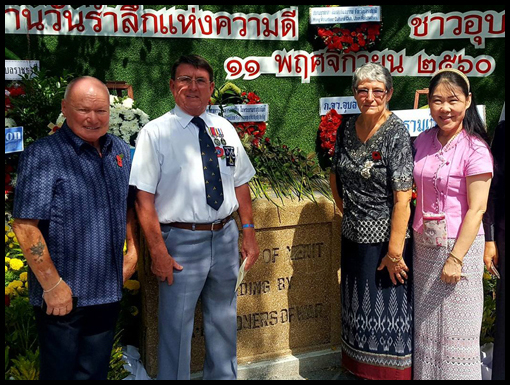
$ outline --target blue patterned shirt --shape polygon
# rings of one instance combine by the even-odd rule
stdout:
[[[27,148],[20,158],[13,216],[18,219],[39,220],[39,227],[46,241],[51,258],[59,273],[78,299],[78,306],[83,307],[113,303],[121,301],[123,281],[123,248],[126,235],[126,217],[131,163],[129,146],[119,139],[108,134],[101,139],[102,157],[98,154],[97,150],[74,134],[65,123],[55,135],[40,140]],[[30,303],[35,306],[42,306],[42,289],[33,273],[29,272]]]

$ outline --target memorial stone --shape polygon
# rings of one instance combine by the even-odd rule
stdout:
[[[254,211],[257,236],[261,252],[258,262],[245,278],[238,291],[238,360],[240,365],[250,362],[264,361],[311,351],[318,351],[338,346],[340,342],[340,261],[341,221],[333,203],[325,198],[317,195],[317,203],[287,199],[281,209],[267,200],[259,199],[254,202]],[[150,259],[146,251],[142,262],[141,271],[143,311],[142,354],[149,375],[157,374],[157,343],[158,283],[150,271]],[[192,346],[192,371],[202,371],[205,350],[200,303],[197,308]]]

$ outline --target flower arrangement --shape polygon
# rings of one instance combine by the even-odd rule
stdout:
[[[318,37],[323,40],[324,43],[329,50],[335,50],[342,54],[354,53],[371,49],[376,43],[381,33],[381,23],[363,23],[361,24],[352,24],[358,26],[351,28],[342,28],[342,26],[338,24],[328,27],[318,27]]]
[[[111,106],[110,115],[110,130],[108,132],[120,138],[129,144],[134,145],[134,142],[138,133],[150,120],[149,116],[143,111],[135,107],[133,99],[128,98],[122,99],[112,96],[110,102]]]
[[[299,149],[290,149],[286,146],[281,144],[279,140],[272,140],[266,136],[267,130],[267,123],[251,122],[233,124],[236,128],[239,136],[253,165],[258,173],[250,183],[251,190],[256,198],[264,197],[278,205],[277,200],[283,201],[283,197],[292,198],[297,196],[300,200],[305,197],[315,202],[314,192],[319,192],[327,197],[331,197],[331,195],[327,181],[315,159],[316,153],[305,154]],[[224,105],[229,104],[261,104],[261,99],[255,92],[245,92],[233,83],[227,83],[220,88],[216,90],[210,104]]]
[[[16,98],[20,96],[25,95],[25,91],[22,85],[17,82],[14,82],[7,87],[5,87],[5,111],[11,110],[13,107],[12,103],[11,98]]]
[[[9,306],[11,299],[18,296],[27,297],[28,286],[27,277],[28,266],[24,257],[17,239],[11,227],[10,223],[5,224],[5,288],[6,306]]]
[[[329,158],[332,158],[334,154],[336,142],[337,132],[342,122],[343,117],[339,114],[333,109],[326,115],[322,117],[321,122],[319,126],[319,134],[321,145],[322,150],[326,153]]]

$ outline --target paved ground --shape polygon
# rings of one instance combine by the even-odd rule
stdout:
[[[335,381],[342,380],[362,380],[347,372],[341,368],[329,368],[321,370],[314,371],[307,373],[303,373],[300,379],[313,381],[318,380],[324,381],[325,380],[331,380]]]

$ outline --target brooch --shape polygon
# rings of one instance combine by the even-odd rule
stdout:
[[[373,161],[366,161],[364,167],[361,172],[362,177],[366,179],[370,179],[371,177],[371,171],[375,164]]]
[[[117,156],[117,163],[120,168],[124,167],[123,166],[123,163],[124,155],[122,154],[118,155]]]

